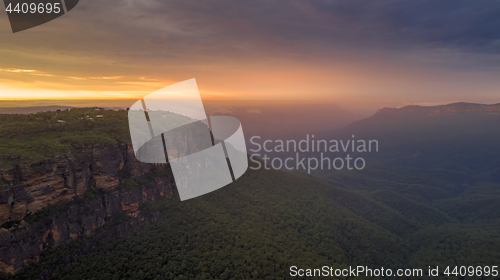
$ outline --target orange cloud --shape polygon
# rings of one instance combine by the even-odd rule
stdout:
[[[26,69],[0,69],[0,71],[14,73],[32,73],[37,72],[36,70]]]

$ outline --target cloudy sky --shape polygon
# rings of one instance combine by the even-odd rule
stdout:
[[[84,0],[68,14],[41,26],[13,34],[5,12],[0,12],[0,99],[84,99],[135,98],[176,82],[196,78],[204,99],[251,100],[288,100],[343,103],[360,103],[396,105],[445,103],[459,101],[500,103],[500,1],[296,1],[270,0],[234,1]]]

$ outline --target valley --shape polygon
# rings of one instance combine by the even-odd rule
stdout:
[[[4,229],[0,241],[3,277],[10,279],[251,279],[276,279],[289,275],[290,266],[307,267],[328,266],[338,268],[361,265],[370,267],[403,268],[426,268],[430,266],[493,266],[500,257],[500,216],[496,202],[500,197],[500,179],[498,171],[498,116],[489,109],[487,115],[478,112],[454,115],[376,115],[326,135],[327,139],[355,133],[357,138],[376,139],[380,142],[380,152],[367,157],[367,167],[362,170],[319,170],[308,175],[301,172],[251,168],[233,184],[198,198],[180,202],[168,166],[148,166],[136,162],[127,147],[126,130],[114,124],[110,134],[101,127],[110,128],[110,124],[93,122],[80,135],[85,141],[61,141],[47,156],[46,151],[25,148],[32,143],[29,139],[19,140],[15,150],[3,139],[3,166],[10,162],[11,166],[2,170],[4,201]],[[42,141],[58,134],[57,139],[65,139],[65,127],[50,124],[51,131],[33,132],[32,137],[43,135]],[[70,114],[74,114],[74,121],[84,127],[79,115],[90,113],[87,108],[58,112],[71,125]],[[16,118],[46,118],[53,124],[54,112]],[[116,119],[122,118],[119,111],[99,112]],[[15,139],[7,124],[3,134]],[[50,157],[40,165],[39,157]],[[15,201],[9,206],[9,196]],[[71,170],[69,161],[76,163]],[[61,150],[68,156],[61,157]],[[15,115],[4,116],[13,119]]]

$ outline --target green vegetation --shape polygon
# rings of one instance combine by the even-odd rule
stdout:
[[[406,246],[396,235],[364,220],[336,204],[335,190],[313,178],[297,174],[289,174],[279,171],[249,172],[233,185],[202,197],[179,203],[178,198],[150,202],[141,208],[143,212],[160,211],[164,214],[161,221],[120,238],[104,241],[88,255],[78,260],[78,264],[58,267],[53,279],[161,279],[177,277],[181,279],[232,278],[275,279],[286,274],[288,267],[293,264],[308,265],[333,265],[348,264],[353,261],[369,264],[398,263],[398,248]],[[29,274],[20,274],[17,279],[27,279]],[[45,255],[40,261],[53,258]]]
[[[415,133],[405,138],[395,138],[393,149],[382,154],[392,165],[371,161],[367,169],[360,171],[323,172],[313,177],[298,173],[269,170],[249,171],[233,184],[204,196],[182,202],[176,197],[148,202],[139,208],[144,216],[160,211],[162,217],[159,221],[119,237],[101,240],[89,254],[81,253],[82,240],[45,252],[38,263],[29,265],[18,275],[10,279],[36,279],[48,270],[54,269],[53,279],[280,279],[288,277],[290,266],[295,265],[304,268],[319,268],[324,265],[338,267],[363,265],[375,268],[421,268],[425,270],[429,266],[495,266],[500,258],[500,213],[497,206],[500,199],[500,188],[496,154],[497,144],[489,133],[485,138],[462,138],[455,150],[447,146],[451,140],[432,141],[433,134]],[[116,133],[109,132],[95,121],[89,144],[96,142],[104,145],[125,140],[128,136],[118,137],[123,128],[115,127]],[[157,168],[149,175],[132,178],[120,185],[121,190],[128,191],[141,186],[150,176],[161,176],[167,169]],[[42,129],[39,134],[57,138],[57,144],[68,149],[77,146],[75,138],[70,141],[66,130],[62,129],[46,134]],[[109,226],[127,222],[127,216],[118,215]],[[116,111],[123,119],[119,123],[126,125],[126,112]],[[97,192],[89,192],[89,200],[101,194]],[[463,155],[454,155],[456,150],[461,151],[468,147]],[[51,215],[51,209],[39,215]],[[469,145],[473,141],[485,144]],[[401,164],[412,158],[411,164]],[[455,160],[465,156],[467,161]]]
[[[107,146],[119,143],[130,143],[130,135],[128,130],[127,111],[123,110],[107,110],[96,108],[77,108],[54,112],[41,112],[34,114],[0,114],[0,168],[9,168],[17,165],[28,164],[41,161],[48,158],[73,151],[78,152],[81,148],[96,145]]]
[[[500,222],[493,211],[482,220],[468,223],[461,220],[445,207],[434,207],[432,203],[414,200],[395,190],[365,190],[340,188],[340,183],[326,184],[318,179],[298,173],[260,170],[256,171],[249,170],[241,179],[229,186],[204,196],[183,202],[178,201],[177,197],[150,202],[141,206],[142,215],[157,211],[163,213],[160,221],[120,237],[102,241],[89,254],[79,257],[76,262],[67,265],[62,260],[69,257],[59,251],[43,255],[38,265],[30,266],[14,279],[30,279],[40,273],[44,266],[52,267],[54,263],[59,264],[52,279],[279,279],[287,276],[291,265],[306,267],[365,265],[373,267],[400,268],[426,268],[430,265],[495,265],[500,256]],[[392,174],[391,181],[412,179],[421,184],[433,182],[433,178],[418,177],[419,172],[411,173],[408,169],[406,176],[388,169],[384,176]],[[446,188],[445,179],[440,182]],[[462,203],[458,197],[456,203]]]
[[[161,178],[166,179],[171,178],[172,174],[171,176],[170,170],[167,169],[162,167],[153,167],[149,172],[140,176],[133,177],[128,179],[122,183],[118,186],[118,190],[123,191],[130,191],[134,189],[139,188],[144,184],[149,181],[153,181],[156,178]]]

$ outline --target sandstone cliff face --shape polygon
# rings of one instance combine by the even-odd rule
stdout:
[[[120,181],[132,175],[140,175],[148,171],[149,166],[136,161],[127,144],[113,147],[85,149],[79,155],[61,155],[49,160],[21,167],[17,166],[7,170],[0,170],[0,174],[2,185],[0,191],[0,225],[10,222],[20,221],[27,215],[32,214],[44,207],[60,201],[66,201],[77,195],[82,195],[90,188],[110,189],[116,187]]]
[[[15,230],[0,232],[0,268],[3,272],[14,273],[20,269],[25,262],[36,261],[43,251],[54,246],[68,243],[71,239],[88,236],[96,230],[106,224],[111,216],[125,212],[132,215],[137,213],[139,205],[149,199],[172,195],[172,182],[157,180],[145,184],[140,188],[127,192],[112,191],[94,199],[70,205],[67,209],[54,216],[48,216],[31,224],[26,223],[23,227]],[[132,220],[128,227],[133,227],[134,222],[139,224],[140,220]]]
[[[149,173],[156,166],[136,161],[128,144],[114,147],[85,149],[80,155],[64,155],[39,163],[0,171],[2,186],[0,193],[0,222],[3,227],[0,233],[0,272],[15,273],[28,261],[37,261],[41,253],[48,248],[68,243],[72,239],[91,235],[95,230],[101,228],[117,214],[125,213],[132,217],[136,217],[141,203],[161,197],[171,197],[175,184],[171,175],[157,177],[153,176],[139,186],[128,190],[117,189],[120,183],[132,176],[138,176]],[[132,229],[145,218],[139,217],[119,226],[123,230]],[[106,232],[100,234],[117,234]],[[166,168],[165,164],[159,168]]]

